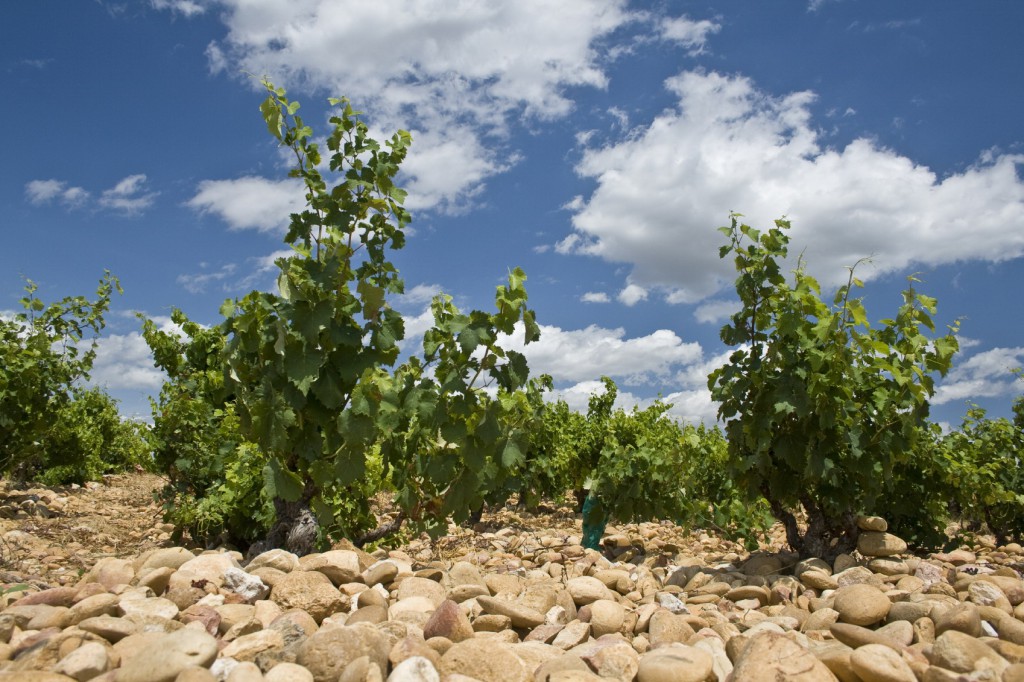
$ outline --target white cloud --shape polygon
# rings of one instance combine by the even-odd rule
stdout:
[[[160,192],[146,192],[147,175],[143,174],[136,174],[125,177],[113,187],[102,192],[96,203],[99,207],[119,212],[126,215],[136,215],[150,207]],[[25,190],[28,201],[35,205],[43,205],[56,200],[70,209],[83,207],[89,203],[92,197],[90,191],[78,186],[70,186],[64,181],[53,179],[34,180],[27,183]]]
[[[1010,370],[1024,367],[1024,347],[1003,348],[1002,347],[976,353],[964,361],[958,355],[953,368],[937,388],[930,403],[940,405],[955,401],[967,401],[985,398],[1015,395],[1021,393],[1021,382]]]
[[[306,207],[305,188],[302,182],[291,179],[275,181],[258,177],[249,176],[230,180],[206,180],[200,183],[194,197],[187,202],[187,206],[204,213],[213,213],[225,221],[232,230],[256,229],[262,232],[283,232],[287,229],[290,214],[302,211]]]
[[[177,277],[177,282],[183,286],[185,290],[193,294],[204,293],[208,284],[218,282],[222,282],[230,277],[235,273],[237,266],[232,263],[228,263],[215,271],[190,274],[182,274]]]
[[[701,323],[710,324],[720,324],[731,318],[731,316],[740,310],[741,306],[740,302],[735,300],[719,300],[708,300],[697,306],[693,313],[696,320]]]
[[[609,329],[594,325],[578,330],[566,330],[553,326],[541,325],[541,338],[528,346],[523,343],[523,334],[521,326],[505,347],[518,350],[526,355],[532,375],[550,374],[557,383],[592,381],[605,375],[629,385],[639,385],[672,379],[682,366],[701,361],[702,353],[699,343],[686,343],[671,330],[658,330],[645,336],[626,339],[623,328]]]
[[[705,49],[708,38],[712,34],[718,33],[721,29],[721,24],[708,20],[695,21],[684,16],[676,18],[665,18],[661,20],[657,28],[662,39],[678,43],[688,50],[690,56],[702,53]]]
[[[152,355],[148,346],[139,332],[120,335],[115,334],[104,336],[98,340],[96,357],[91,375],[91,383],[113,390],[143,390],[155,393],[159,391],[167,375],[154,366]]]
[[[425,304],[429,306],[433,299],[443,291],[439,284],[417,284],[396,298],[394,305],[397,309],[405,309],[408,307],[421,306]]]
[[[81,187],[67,187],[67,183],[53,179],[46,180],[34,180],[27,183],[25,190],[28,201],[34,205],[42,205],[55,200],[59,201],[69,208],[74,208],[82,205],[89,199],[89,193]]]
[[[159,192],[145,192],[145,185],[148,177],[144,174],[134,174],[126,177],[117,183],[114,187],[102,192],[98,201],[100,206],[131,215],[135,215],[140,213],[151,206]]]
[[[150,0],[150,4],[154,9],[161,10],[167,10],[184,15],[187,19],[204,13],[206,8],[202,3],[192,0]]]
[[[808,107],[815,97],[807,91],[776,98],[756,89],[750,79],[711,73],[685,72],[666,81],[666,87],[678,97],[679,104],[615,145],[587,149],[576,170],[580,175],[596,179],[597,187],[588,200],[572,203],[574,232],[557,244],[557,252],[584,254],[633,265],[627,281],[645,289],[659,289],[675,302],[696,303],[733,282],[732,261],[716,258],[724,237],[714,229],[727,222],[729,210],[745,212],[749,224],[764,229],[783,214],[793,221],[791,253],[804,251],[810,271],[830,287],[846,281],[846,267],[866,255],[876,254],[872,269],[859,272],[863,279],[910,268],[916,264],[935,265],[964,259],[1005,260],[1024,255],[1024,184],[1016,174],[1024,156],[985,153],[973,167],[945,178],[868,139],[857,139],[841,150],[822,147]]]
[[[547,396],[551,401],[562,400],[574,411],[586,413],[591,395],[605,393],[604,383],[599,380],[587,380],[567,387],[554,390]],[[617,387],[617,395],[613,408],[629,410],[643,403],[643,399],[630,392]]]
[[[617,299],[626,306],[633,306],[639,302],[647,299],[648,295],[648,290],[634,283],[630,283],[619,292]]]
[[[585,292],[580,298],[581,301],[585,303],[610,303],[610,298],[607,293],[601,292]]]
[[[438,208],[449,211],[465,207],[479,193],[485,179],[514,164],[517,152],[503,147],[510,122],[525,119],[551,119],[567,115],[574,107],[565,90],[576,87],[602,88],[607,84],[596,42],[639,16],[626,11],[626,0],[564,0],[555,4],[541,0],[482,3],[425,3],[414,0],[379,0],[369,3],[339,3],[328,0],[220,0],[228,35],[207,48],[212,68],[267,74],[279,84],[349,96],[381,129],[406,128],[414,133],[414,144],[405,167],[410,208]],[[339,46],[344,46],[344,59],[339,59]]]

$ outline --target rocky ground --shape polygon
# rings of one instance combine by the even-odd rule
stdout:
[[[999,548],[984,538],[948,554],[913,556],[878,518],[863,519],[860,549],[829,564],[767,547],[752,554],[715,537],[654,523],[609,527],[603,553],[582,548],[580,520],[565,509],[542,517],[502,509],[475,530],[454,527],[435,543],[422,539],[369,554],[348,545],[303,558],[275,549],[246,562],[238,552],[174,546],[151,497],[159,478],[134,474],[75,489],[16,489],[0,484],[0,681],[228,681],[594,680],[775,682],[784,681],[1024,681],[1024,551],[1016,543]]]

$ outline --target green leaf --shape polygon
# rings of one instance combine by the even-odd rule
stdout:
[[[291,502],[297,501],[301,498],[304,486],[301,479],[293,472],[284,467],[276,458],[272,458],[263,469],[264,486],[268,496],[272,499],[279,498]]]

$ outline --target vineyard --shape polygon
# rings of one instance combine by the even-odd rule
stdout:
[[[160,479],[156,500],[169,547],[230,548],[242,556],[321,556],[344,550],[368,563],[352,567],[349,584],[391,548],[419,539],[429,542],[505,513],[563,509],[579,521],[581,556],[644,562],[610,538],[627,524],[656,536],[658,524],[737,542],[739,552],[786,545],[795,557],[833,567],[862,548],[866,518],[879,518],[916,553],[953,550],[965,539],[990,534],[999,546],[1020,539],[1024,523],[1024,396],[1014,401],[1012,422],[972,407],[960,427],[947,432],[929,420],[929,401],[958,349],[956,326],[940,333],[932,322],[938,306],[911,277],[894,313],[874,323],[858,294],[856,268],[829,301],[801,259],[788,274],[788,221],[760,231],[732,214],[719,255],[736,263],[735,293],[743,306],[720,331],[732,354],[707,380],[721,426],[679,423],[660,400],[645,408],[616,408],[617,386],[606,376],[583,414],[552,398],[552,378],[530,375],[526,356],[505,346],[515,333],[534,343],[541,331],[526,294],[526,274],[515,268],[495,293],[493,310],[461,311],[446,294],[432,302],[433,323],[418,350],[404,349],[405,321],[388,301],[405,290],[391,254],[405,246],[405,193],[394,183],[413,139],[402,130],[380,143],[346,99],[330,100],[336,110],[326,137],[318,138],[283,90],[265,81],[268,96],[260,108],[269,131],[295,158],[290,175],[306,184],[306,209],[293,215],[285,239],[293,255],[278,259],[277,287],[223,303],[221,324],[205,327],[174,310],[175,334],[141,318],[144,338],[166,378],[148,426],[119,419],[116,403],[100,389],[86,387],[104,317],[121,285],[107,272],[92,299],[80,296],[45,303],[29,281],[21,314],[0,321],[0,474],[19,485],[68,486],[142,470]],[[474,596],[487,615],[504,614],[522,631],[540,627],[507,614],[481,593]],[[730,596],[731,602],[785,600],[754,580],[755,591]],[[576,597],[574,607],[615,599],[616,582],[604,575],[599,597]],[[643,592],[633,577],[620,585],[619,595]]]

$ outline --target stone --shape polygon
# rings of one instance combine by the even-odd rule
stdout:
[[[601,599],[613,598],[612,592],[599,580],[590,576],[581,576],[569,579],[566,586],[576,606],[582,606]]]
[[[166,569],[176,570],[188,561],[195,558],[194,554],[186,548],[180,547],[168,547],[158,549],[141,557],[142,561],[137,563],[134,567],[137,574],[140,578],[155,570]]]
[[[417,635],[409,634],[395,643],[389,652],[388,659],[392,666],[396,666],[403,661],[409,658],[417,657],[426,658],[431,664],[436,669],[440,664],[441,655],[427,644],[423,638]]]
[[[994,621],[993,625],[1000,638],[1009,642],[1019,645],[1024,645],[1024,625],[1021,621],[1011,617],[1005,617]]]
[[[956,672],[967,673],[977,670],[989,669],[999,674],[1010,664],[984,643],[962,632],[955,630],[948,630],[937,637],[928,655],[929,661],[934,665]]]
[[[342,550],[332,550],[321,553],[303,557],[302,563],[304,570],[316,570],[326,575],[336,587],[348,583],[356,582],[360,579],[361,571],[358,555],[354,551]]]
[[[257,631],[237,637],[231,641],[221,650],[220,655],[224,657],[229,657],[239,661],[254,661],[262,653],[271,649],[283,649],[285,645],[284,637],[280,631],[273,629],[268,629]]]
[[[120,585],[128,585],[135,577],[135,572],[132,561],[111,557],[101,558],[82,578],[80,584],[95,582],[101,584],[106,590],[110,591]]]
[[[54,668],[54,672],[70,677],[79,682],[85,682],[107,671],[112,666],[106,646],[96,642],[86,642],[63,657]]]
[[[534,678],[540,682],[552,679],[557,675],[561,675],[568,672],[587,673],[592,674],[590,667],[577,655],[569,653],[564,653],[543,663],[534,670]]]
[[[224,584],[224,572],[233,567],[238,568],[238,563],[231,554],[227,553],[201,554],[183,563],[169,579],[168,590],[187,588],[193,587],[195,583],[208,583],[218,588]]]
[[[224,587],[238,595],[247,603],[254,603],[259,600],[267,599],[271,588],[258,577],[239,568],[231,567],[224,572]]]
[[[637,682],[704,682],[709,679],[713,671],[713,657],[708,653],[697,648],[680,645],[673,645],[656,649],[641,656],[638,663]]]
[[[835,593],[833,607],[839,614],[839,620],[856,625],[867,626],[877,623],[884,619],[890,610],[891,603],[884,593],[875,586],[865,583],[859,583],[840,587]]]
[[[179,613],[179,608],[174,602],[160,597],[145,599],[122,599],[118,604],[118,609],[123,617],[138,616],[147,617],[152,616],[171,620],[177,617]]]
[[[907,543],[896,536],[886,532],[864,531],[858,535],[857,550],[866,557],[885,557],[901,554],[907,552]]]
[[[111,616],[118,615],[118,604],[120,600],[117,595],[104,592],[84,599],[73,605],[70,609],[67,621],[68,625],[77,624],[86,619],[107,615]]]
[[[387,622],[389,615],[387,607],[376,604],[366,606],[362,607],[351,613],[345,623],[352,624],[363,622],[373,624]]]
[[[787,682],[831,682],[836,679],[829,668],[806,649],[781,634],[766,632],[753,637],[742,649],[737,657],[730,682],[766,682],[770,681]]]
[[[264,682],[314,682],[314,677],[307,669],[294,663],[286,662],[280,662],[264,674]]]
[[[244,661],[234,666],[226,678],[225,682],[263,682],[262,670],[252,662]]]
[[[957,630],[973,637],[979,637],[981,633],[981,620],[977,607],[971,603],[962,603],[932,615],[935,627],[935,632],[937,636],[949,630]]]
[[[599,677],[621,680],[633,680],[639,670],[639,656],[630,644],[620,637],[606,635],[587,645],[587,650],[581,653],[581,657]]]
[[[648,628],[649,638],[652,646],[658,646],[662,644],[679,643],[685,643],[693,636],[694,631],[684,617],[662,608],[657,611],[651,616]]]
[[[316,682],[335,682],[348,665],[359,658],[365,656],[382,671],[387,669],[389,652],[392,646],[387,636],[372,625],[363,623],[354,625],[321,629],[308,638],[298,649],[296,663],[305,667],[312,673]]]
[[[364,571],[361,576],[364,583],[370,586],[381,584],[386,584],[392,582],[399,572],[399,567],[392,561],[381,561],[372,565]]]
[[[914,633],[913,623],[905,620],[897,620],[879,628],[874,632],[880,636],[884,636],[892,640],[898,645],[903,646],[909,646],[913,643]]]
[[[86,632],[93,633],[111,643],[115,644],[124,638],[134,634],[138,631],[138,626],[126,619],[109,616],[99,616],[84,620],[78,624],[78,628]]]
[[[175,632],[158,636],[144,655],[133,656],[123,663],[117,674],[117,682],[172,682],[181,671],[191,666],[210,667],[217,655],[217,641],[206,632],[185,628]]]
[[[800,627],[801,632],[808,632],[818,630],[827,630],[838,621],[839,616],[838,612],[830,608],[823,608],[815,611],[808,616]]]
[[[483,640],[475,638],[456,643],[442,656],[440,672],[443,679],[456,674],[463,675],[484,682],[527,682],[532,679],[531,673],[509,645],[491,640]]]
[[[854,650],[850,657],[850,661],[853,669],[864,682],[918,682],[915,674],[899,653],[888,647],[880,644],[867,644]]]
[[[33,593],[29,593],[16,601],[13,605],[20,606],[26,606],[43,604],[51,606],[59,606],[68,607],[72,606],[74,598],[79,591],[79,588],[69,587],[58,587],[56,588],[46,589]]]
[[[515,602],[505,600],[487,596],[480,596],[476,600],[486,613],[491,614],[504,615],[509,617],[512,627],[530,629],[539,626],[545,622],[544,614]]]
[[[246,570],[250,572],[263,567],[269,567],[287,573],[300,569],[300,564],[299,557],[295,554],[286,550],[278,548],[274,548],[261,553],[253,558],[246,566]]]
[[[272,600],[284,610],[296,608],[306,611],[319,624],[326,617],[341,610],[345,604],[341,594],[324,574],[314,571],[294,571],[285,575],[273,588],[270,595]]]
[[[423,628],[423,635],[426,640],[435,637],[444,637],[453,642],[458,642],[474,637],[474,630],[468,618],[456,602],[452,600],[445,600],[435,609]]]
[[[167,590],[171,576],[174,574],[175,570],[168,567],[161,567],[149,571],[138,578],[138,586],[149,588],[154,594],[161,595]]]
[[[396,597],[399,601],[414,597],[423,597],[429,600],[434,608],[441,604],[447,597],[443,586],[437,582],[426,578],[422,578],[413,576],[402,580],[397,590]]]
[[[420,656],[414,656],[404,660],[395,667],[387,678],[388,682],[440,682],[441,678],[434,664],[427,658]]]
[[[617,633],[622,630],[626,614],[625,609],[616,601],[605,599],[600,599],[589,604],[591,633],[593,637],[598,638],[607,634]]]
[[[834,623],[829,629],[835,639],[852,648],[857,648],[869,644],[877,644],[886,646],[893,649],[899,649],[903,646],[889,637],[867,628],[850,624]]]
[[[578,620],[574,620],[566,625],[556,636],[551,644],[556,647],[563,650],[568,650],[586,641],[590,634],[590,624],[582,622]]]
[[[858,516],[856,522],[859,529],[863,531],[867,531],[884,532],[888,530],[888,524],[884,518],[876,516]]]

